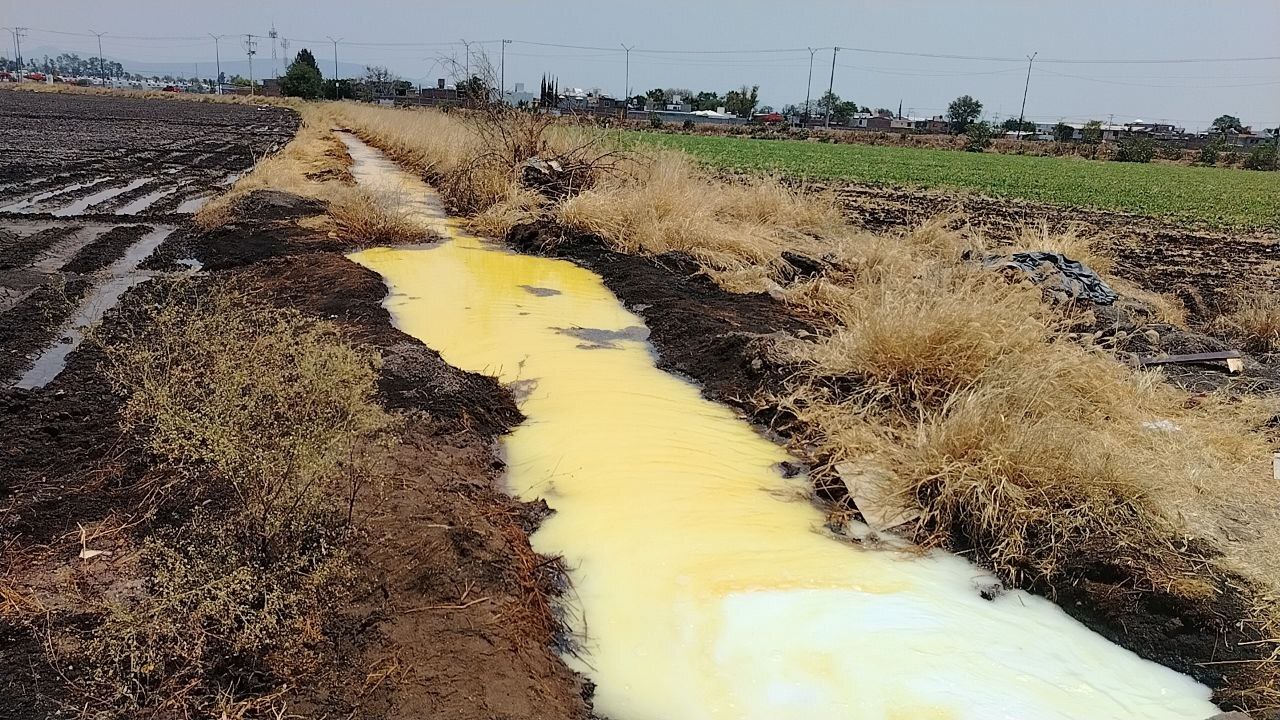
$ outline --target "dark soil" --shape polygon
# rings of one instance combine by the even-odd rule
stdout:
[[[299,682],[287,698],[291,708],[309,717],[402,719],[434,717],[486,720],[493,718],[588,718],[590,689],[562,663],[555,649],[557,626],[548,603],[560,584],[556,561],[535,555],[527,541],[546,507],[520,504],[502,491],[495,439],[522,419],[510,395],[492,379],[451,368],[433,351],[393,327],[381,303],[387,291],[377,275],[345,259],[336,240],[297,226],[297,221],[325,209],[311,201],[277,195],[250,199],[234,228],[172,237],[182,248],[160,247],[161,257],[192,257],[220,270],[197,275],[196,284],[228,282],[255,301],[290,308],[339,323],[352,339],[374,346],[385,354],[378,384],[386,404],[404,417],[403,441],[385,459],[388,476],[357,503],[356,516],[362,539],[355,550],[359,572],[353,605],[333,608],[343,619],[331,662],[313,682]],[[51,606],[58,596],[53,577],[95,594],[102,582],[129,583],[126,548],[147,535],[154,522],[143,516],[118,535],[117,557],[78,562],[78,525],[124,522],[136,513],[155,473],[119,428],[119,399],[107,387],[91,345],[72,353],[67,370],[47,388],[35,391],[0,390],[0,413],[5,439],[0,459],[0,498],[7,581]],[[0,716],[20,720],[48,717],[72,695],[46,661],[36,628],[0,619],[0,659],[7,671],[0,683]],[[104,338],[148,298],[146,284],[131,291],[103,324]],[[72,616],[54,612],[52,622],[72,622]]]
[[[125,225],[108,230],[78,252],[63,266],[62,271],[68,273],[87,274],[97,272],[107,268],[124,254],[127,249],[152,230],[151,226],[141,225]]]
[[[762,391],[779,388],[788,371],[767,361],[760,340],[775,332],[802,333],[812,329],[789,314],[786,308],[766,295],[737,295],[720,289],[708,278],[698,274],[696,262],[679,255],[640,257],[612,252],[598,239],[546,224],[513,228],[507,240],[518,249],[569,259],[601,274],[610,290],[647,321],[662,366],[686,375],[701,386],[705,397],[734,406],[785,435],[789,417],[770,406]],[[1100,563],[1055,586],[1027,588],[1056,600],[1069,614],[1106,638],[1143,656],[1187,674],[1215,689],[1217,701],[1228,705],[1239,701],[1240,692],[1257,686],[1250,669],[1270,652],[1266,644],[1241,646],[1239,642],[1265,639],[1253,629],[1242,630],[1236,623],[1249,615],[1244,581],[1219,588],[1224,592],[1213,602],[1191,601],[1160,591],[1136,592],[1124,572]],[[1130,315],[1106,318],[1101,325],[1133,327],[1136,320]],[[819,496],[837,500],[829,488],[819,488]],[[1167,334],[1168,343],[1192,341]]]
[[[0,315],[0,385],[6,386],[25,371],[33,357],[58,338],[58,333],[89,289],[91,283],[85,279],[72,279],[61,285],[50,284],[41,286],[19,303]]]
[[[61,240],[74,233],[77,228],[73,227],[52,227],[29,235],[20,239],[15,237],[12,241],[0,248],[0,269],[6,269],[27,267]]]
[[[256,160],[290,139],[299,123],[296,114],[286,108],[147,99],[110,95],[68,94],[7,90],[0,97],[0,135],[6,138],[5,162],[0,168],[0,183],[16,185],[0,191],[0,206],[39,194],[109,177],[105,182],[52,197],[32,209],[38,212],[62,207],[69,201],[115,187],[123,187],[135,178],[152,178],[152,182],[129,193],[102,202],[106,210],[165,186],[180,186],[177,202],[203,193],[232,174],[250,168]]]

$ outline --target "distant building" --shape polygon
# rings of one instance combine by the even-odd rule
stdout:
[[[533,106],[538,97],[534,94],[526,91],[524,83],[515,83],[513,91],[504,93],[504,102],[508,105],[514,107],[528,107]]]

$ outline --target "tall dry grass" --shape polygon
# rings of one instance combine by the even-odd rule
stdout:
[[[840,463],[868,466],[887,479],[888,500],[919,515],[910,532],[919,542],[970,552],[1016,584],[1051,585],[1090,569],[1088,563],[1117,564],[1148,587],[1190,587],[1197,560],[1174,549],[1179,532],[1176,509],[1158,498],[1176,487],[1189,492],[1207,476],[1244,483],[1270,453],[1271,441],[1257,430],[1269,416],[1266,406],[1190,405],[1187,394],[1162,382],[1158,373],[1135,373],[1109,356],[1066,340],[1067,317],[1042,304],[1038,289],[1013,284],[953,259],[965,241],[933,226],[898,239],[865,235],[844,250],[847,274],[792,287],[787,300],[813,317],[824,318],[826,329],[816,341],[796,340],[776,346],[775,357],[796,373],[777,401],[796,415],[800,432],[795,442],[821,460],[820,472],[833,474]]]
[[[1230,309],[1213,319],[1210,324],[1210,329],[1235,340],[1247,351],[1259,353],[1280,353],[1280,302],[1272,292],[1261,290],[1252,292],[1241,292],[1230,300]]]

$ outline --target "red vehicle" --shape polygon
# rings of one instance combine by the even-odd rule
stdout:
[[[178,93],[182,92],[182,89],[174,85],[166,85],[161,91],[166,92]]]

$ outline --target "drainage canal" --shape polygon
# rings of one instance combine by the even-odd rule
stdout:
[[[564,261],[514,254],[461,231],[444,216],[437,195],[369,147],[347,136],[357,180],[403,196],[404,209],[449,239],[428,248],[363,250],[351,259],[381,274],[390,291],[385,303],[399,327],[441,353],[449,364],[520,385],[525,422],[503,440],[510,490],[524,500],[543,499],[556,511],[531,538],[536,551],[565,557],[574,589],[564,611],[581,647],[564,659],[596,684],[595,710],[615,720],[838,718],[1081,720],[1203,720],[1216,712],[1205,686],[1107,642],[1043,599],[1015,591],[982,598],[994,578],[957,556],[854,545],[828,534],[803,478],[786,480],[777,467],[788,455],[728,409],[701,398],[696,387],[657,368],[642,319],[625,309],[595,274]]]

